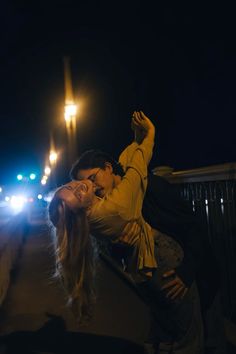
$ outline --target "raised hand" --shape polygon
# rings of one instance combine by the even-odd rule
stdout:
[[[146,136],[150,132],[155,134],[155,127],[149,118],[141,111],[135,111],[133,114],[132,118],[131,127],[135,134],[135,141],[140,144]]]

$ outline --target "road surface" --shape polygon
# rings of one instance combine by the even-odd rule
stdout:
[[[14,269],[11,275],[11,282],[5,300],[2,305],[0,315],[0,333],[5,336],[21,331],[37,331],[48,323],[51,318],[58,319],[64,321],[67,332],[72,332],[94,334],[100,336],[122,338],[137,343],[141,344],[145,341],[147,334],[149,321],[148,310],[146,306],[129,286],[110,268],[101,259],[98,265],[97,276],[97,302],[95,308],[94,316],[91,322],[88,326],[79,326],[76,321],[70,309],[66,307],[66,301],[64,292],[58,280],[53,277],[54,271],[54,258],[52,242],[48,225],[43,220],[36,222],[34,221],[31,225],[22,218],[19,226],[24,232],[20,249]],[[12,237],[18,238],[17,231]]]

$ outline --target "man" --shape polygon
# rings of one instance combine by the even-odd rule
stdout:
[[[142,212],[145,220],[154,228],[166,234],[179,242],[183,249],[184,253],[184,258],[179,267],[163,274],[163,277],[170,279],[164,287],[168,289],[167,296],[174,300],[184,296],[195,279],[198,286],[203,317],[204,319],[217,293],[219,285],[217,267],[217,263],[214,257],[208,238],[206,227],[198,219],[186,202],[182,199],[174,186],[169,183],[163,178],[150,173],[148,176],[148,184],[146,194],[144,199]],[[117,162],[109,155],[99,150],[89,150],[82,154],[78,161],[73,166],[70,173],[71,178],[76,180],[85,179],[89,179],[97,185],[97,194],[102,198],[109,194],[120,182],[124,174],[121,163]],[[132,233],[132,225],[130,227]]]

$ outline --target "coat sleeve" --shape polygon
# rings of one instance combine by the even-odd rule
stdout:
[[[206,233],[199,220],[193,212],[190,205],[182,199],[176,187],[161,177],[149,174],[148,179],[148,184],[145,198],[143,204],[143,215],[145,219],[151,226],[172,237],[180,244],[184,252],[184,258],[180,265],[176,270],[177,273],[185,283],[186,285],[190,286],[196,276],[196,271],[200,267],[206,248],[208,248],[208,236]]]
[[[119,161],[124,167],[125,171],[125,175],[122,180],[109,196],[109,198],[115,202],[121,214],[128,220],[140,216],[141,212],[143,199],[145,194],[147,183],[148,164],[152,156],[152,154],[154,143],[153,139],[145,139],[142,144],[132,143],[129,147],[124,150],[120,157]]]

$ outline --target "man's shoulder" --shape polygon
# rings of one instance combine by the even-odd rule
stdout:
[[[163,177],[156,175],[150,172],[149,171],[148,178],[148,191],[152,193],[165,194],[165,196],[169,195],[171,192],[172,196],[174,194],[176,194],[176,188],[169,182]]]

